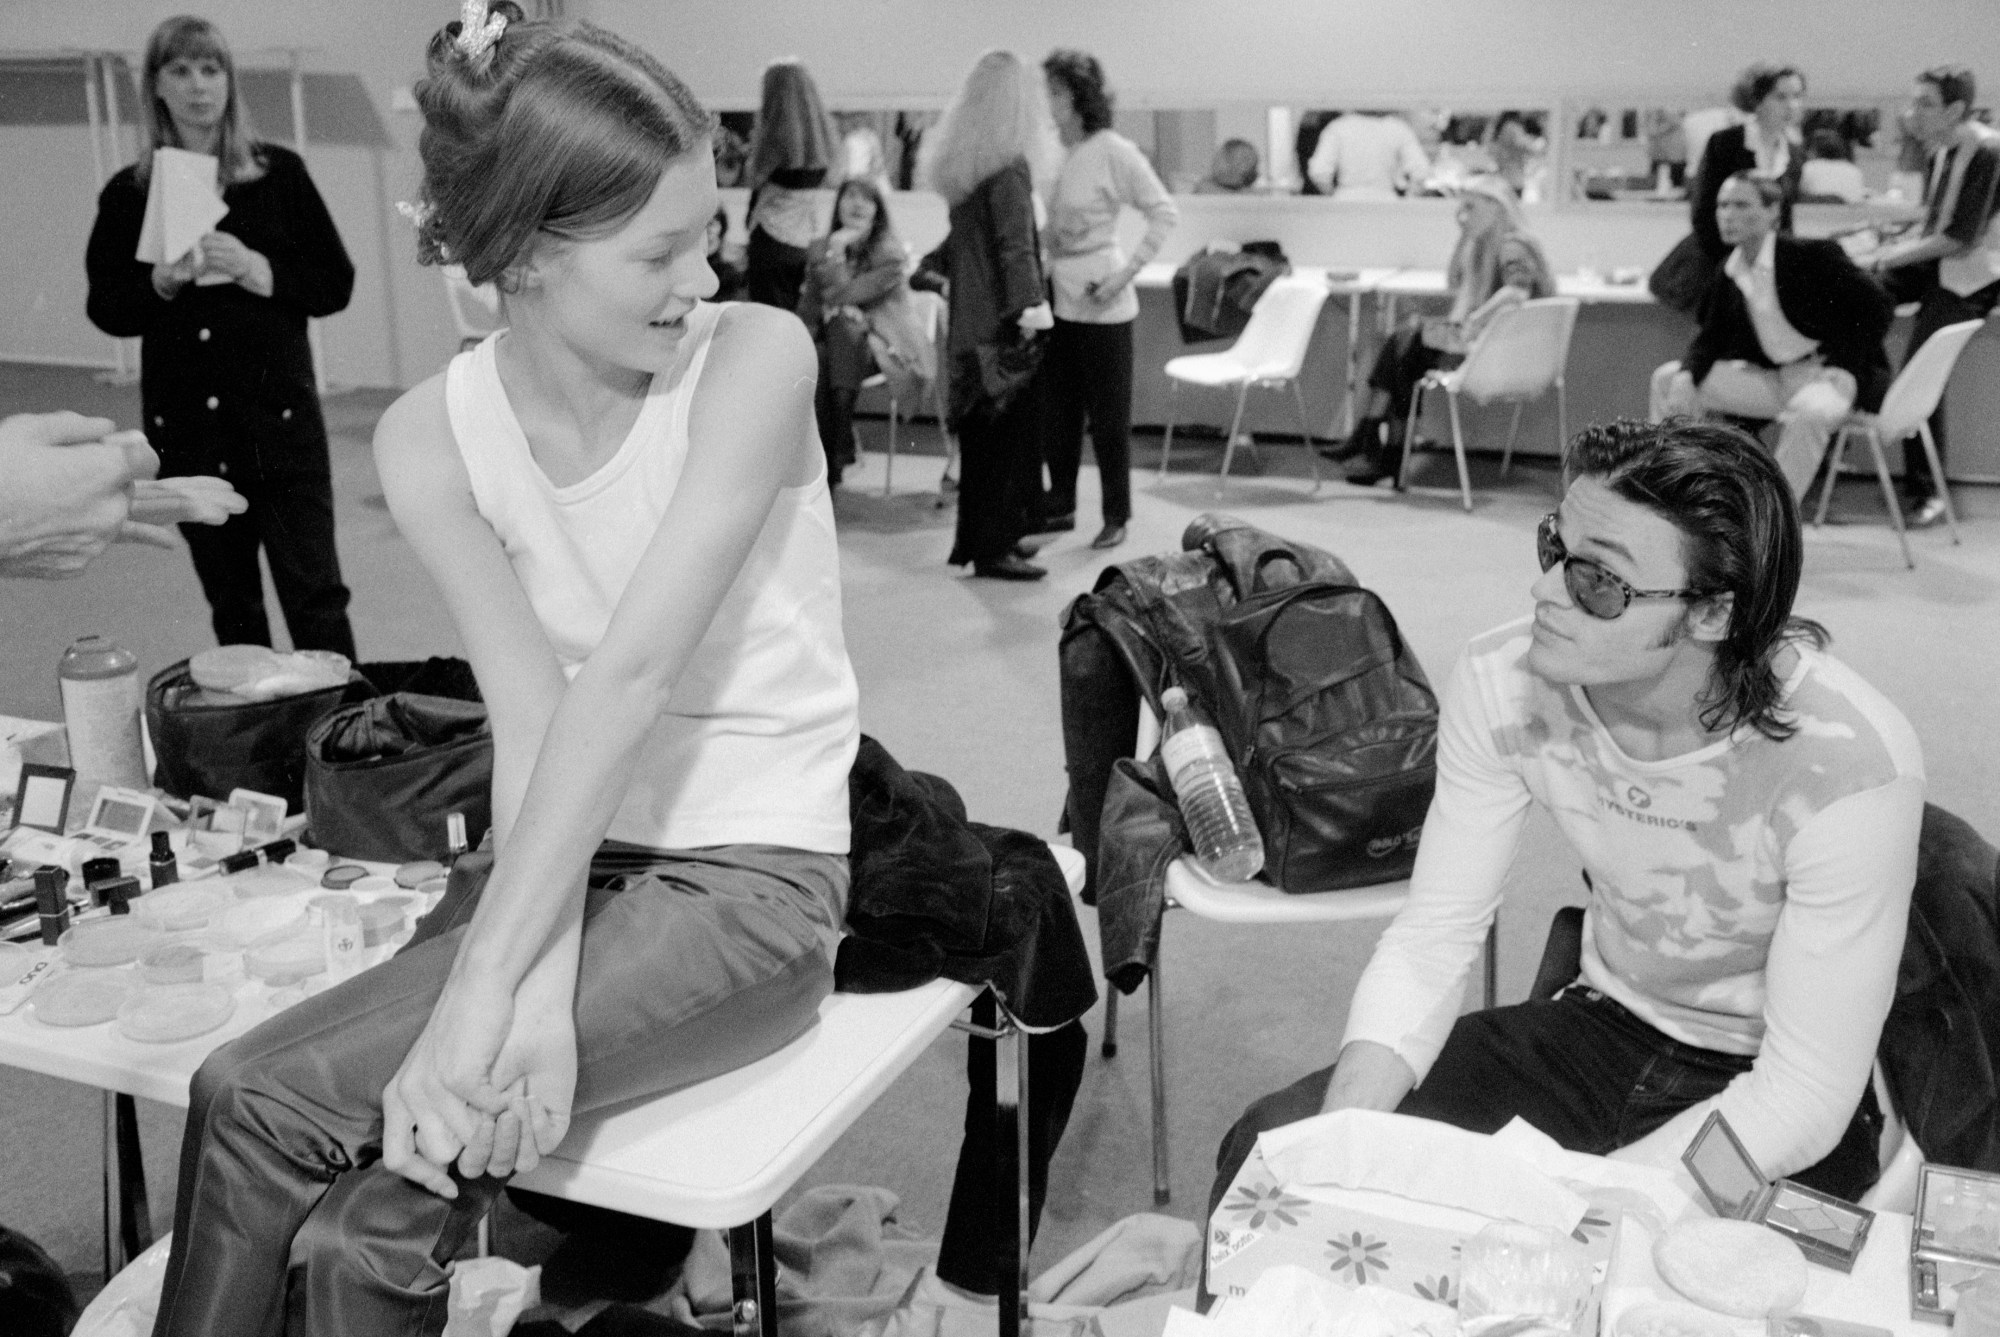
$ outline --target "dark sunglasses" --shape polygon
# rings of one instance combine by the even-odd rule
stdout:
[[[1620,617],[1635,599],[1696,599],[1707,597],[1712,591],[1692,589],[1670,590],[1643,590],[1633,587],[1596,560],[1569,553],[1560,537],[1557,513],[1551,513],[1542,518],[1536,534],[1537,556],[1544,573],[1559,563],[1563,564],[1565,586],[1572,600],[1590,616],[1603,620],[1614,620]]]

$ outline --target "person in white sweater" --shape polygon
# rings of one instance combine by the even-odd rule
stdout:
[[[1894,991],[1914,877],[1925,778],[1913,730],[1891,702],[1825,651],[1825,629],[1791,615],[1803,553],[1792,490],[1770,457],[1734,427],[1678,419],[1650,426],[1626,420],[1578,434],[1565,458],[1566,495],[1540,528],[1533,614],[1473,639],[1443,695],[1436,794],[1425,823],[1408,904],[1385,933],[1354,995],[1337,1063],[1253,1105],[1224,1141],[1215,1193],[1223,1194],[1261,1131],[1335,1108],[1391,1109],[1491,1133],[1519,1115],[1572,1150],[1671,1166],[1711,1110],[1722,1111],[1762,1170],[1854,1198],[1876,1179],[1880,1119],[1868,1078]],[[1531,806],[1546,809],[1582,864],[1589,895],[1579,977],[1553,998],[1459,1016],[1464,981],[1494,915]]]
[[[1055,320],[1045,357],[1048,419],[1044,443],[1050,490],[1044,503],[1045,529],[1056,532],[1073,529],[1083,436],[1087,422],[1100,475],[1103,526],[1091,546],[1103,550],[1122,544],[1131,515],[1129,428],[1134,356],[1133,329],[1140,308],[1133,280],[1158,251],[1178,221],[1178,209],[1141,150],[1111,128],[1113,101],[1098,60],[1082,51],[1056,50],[1043,63],[1052,117],[1066,154],[1049,196],[1044,243],[1048,254]],[[1145,234],[1127,256],[1116,236],[1121,210],[1130,207],[1146,217]]]

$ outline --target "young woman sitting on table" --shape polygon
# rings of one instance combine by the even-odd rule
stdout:
[[[1416,385],[1428,371],[1457,363],[1498,311],[1523,301],[1555,295],[1555,279],[1540,245],[1532,235],[1513,189],[1499,176],[1470,177],[1462,186],[1457,218],[1461,232],[1445,273],[1453,301],[1448,317],[1408,319],[1382,346],[1368,380],[1371,390],[1364,413],[1345,444],[1321,452],[1332,460],[1366,457],[1346,480],[1367,487],[1399,472],[1404,445],[1403,438]]]
[[[888,377],[900,402],[915,405],[922,386],[935,374],[935,352],[920,326],[907,280],[908,250],[895,234],[883,194],[872,180],[850,177],[836,192],[832,231],[809,247],[798,313],[815,337],[819,351],[819,380],[816,402],[820,435],[833,483],[857,456],[853,424],[854,405],[862,382],[878,369]]]
[[[507,327],[396,402],[377,428],[376,459],[392,513],[442,594],[479,680],[493,727],[495,856],[482,890],[463,865],[414,944],[386,964],[302,1002],[215,1053],[195,1079],[158,1334],[436,1333],[446,1321],[446,1268],[509,1176],[556,1148],[574,1114],[709,1078],[775,1050],[814,1024],[847,887],[847,774],[857,746],[857,690],[842,641],[838,558],[823,459],[813,429],[814,350],[793,316],[754,305],[715,306],[704,237],[717,205],[708,113],[650,54],[586,23],[525,22],[516,6],[469,0],[467,18],[433,38],[418,100],[425,115],[422,256],[453,261],[503,291]]]

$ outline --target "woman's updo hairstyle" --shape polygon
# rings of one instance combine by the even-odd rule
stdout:
[[[538,234],[576,240],[603,233],[645,206],[667,165],[704,145],[715,121],[681,82],[650,55],[626,40],[587,23],[527,21],[513,0],[494,0],[488,16],[507,20],[499,36],[472,55],[459,41],[461,22],[450,22],[432,38],[427,53],[427,75],[414,88],[425,122],[418,146],[425,171],[418,216],[420,262],[461,264],[470,283],[509,286],[508,272],[524,259]]]

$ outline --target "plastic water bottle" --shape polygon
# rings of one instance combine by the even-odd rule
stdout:
[[[76,770],[79,783],[147,789],[141,738],[141,700],[136,658],[110,641],[97,636],[85,636],[64,652],[59,665],[59,683],[71,765]]]
[[[1264,864],[1264,848],[1244,792],[1218,731],[1193,715],[1185,690],[1175,686],[1162,694],[1162,703],[1168,711],[1160,751],[1170,773],[1181,811],[1193,843],[1195,859],[1213,879],[1223,883],[1244,882],[1256,876]]]

